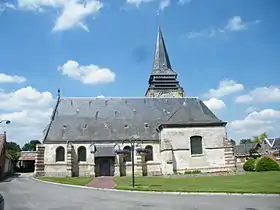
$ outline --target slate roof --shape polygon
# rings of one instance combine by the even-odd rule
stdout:
[[[236,156],[243,155],[249,155],[249,154],[250,149],[256,148],[256,143],[247,143],[245,144],[235,145],[234,150],[234,152]]]
[[[152,75],[178,75],[172,69],[171,64],[167,51],[161,28],[159,26],[158,31],[156,43],[154,57],[153,66]]]
[[[158,91],[159,89],[161,93],[167,93],[171,90],[178,90],[179,88],[183,90],[180,86],[179,82],[177,79],[177,74],[172,68],[168,53],[166,47],[162,32],[160,26],[158,29],[156,44],[155,48],[153,64],[153,68],[149,78],[149,86],[146,94],[146,96],[148,91],[152,89]]]
[[[137,135],[143,140],[158,140],[159,138],[157,130],[158,126],[163,124],[168,125],[202,125],[200,126],[210,125],[225,126],[226,123],[217,118],[206,106],[199,98],[148,98],[144,97],[142,98],[59,98],[52,117],[51,122],[45,132],[44,143],[49,142],[64,141],[89,141],[112,140],[125,140],[129,138],[133,135]]]

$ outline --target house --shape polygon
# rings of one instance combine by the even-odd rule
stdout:
[[[36,151],[21,151],[20,157],[18,161],[18,165],[20,169],[20,171],[29,172],[34,172],[35,167]]]
[[[252,157],[251,150],[253,149],[257,152],[254,154],[254,157],[259,157],[264,156],[269,157],[275,160],[280,164],[280,160],[273,154],[279,152],[280,148],[280,138],[268,138],[270,139],[265,139],[265,140],[262,144],[256,143],[251,143],[236,145],[234,148],[234,154],[236,158],[237,167],[238,166],[243,166],[243,165],[248,158]]]
[[[185,97],[185,93],[178,80],[177,74],[173,69],[167,51],[161,29],[159,27],[158,31],[152,72],[149,78],[149,85],[146,92],[145,97],[133,98],[122,97],[114,98],[79,98],[75,97],[69,98],[61,97],[59,90],[57,100],[54,110],[43,137],[43,144],[37,146],[37,152],[35,166],[35,176],[118,176],[131,175],[133,161],[135,164],[135,175],[157,175],[196,170],[208,172],[217,171],[230,171],[235,169],[235,160],[232,144],[227,140],[226,127],[227,123],[219,119],[198,97]],[[146,155],[136,152],[141,148],[147,151]],[[116,154],[116,151],[126,151],[127,154]]]
[[[2,134],[0,134],[0,180],[1,180],[6,176],[12,174],[13,174],[14,170],[14,165],[12,157],[7,153],[6,148],[6,134],[5,132]]]

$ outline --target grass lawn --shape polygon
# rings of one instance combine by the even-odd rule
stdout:
[[[54,182],[56,183],[65,184],[76,185],[85,186],[91,182],[93,178],[91,177],[38,177],[37,179],[44,181]]]
[[[114,180],[117,185],[115,188],[118,189],[150,191],[158,191],[181,192],[215,192],[238,193],[269,193],[280,194],[280,172],[256,172],[252,173],[249,173],[245,175],[214,176],[202,177],[185,177],[175,178],[153,177],[136,177],[135,180],[136,185],[135,188],[132,188],[131,183],[131,177],[116,177]]]

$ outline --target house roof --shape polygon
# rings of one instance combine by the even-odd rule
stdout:
[[[234,152],[236,156],[241,155],[248,155],[250,150],[251,149],[256,148],[256,145],[258,144],[254,143],[248,143],[244,144],[236,145],[234,148]]]
[[[168,125],[190,125],[203,126],[208,125],[225,126],[226,123],[217,118],[201,100],[197,98],[144,98],[59,98],[50,123],[45,133],[44,143],[48,142],[67,141],[89,141],[112,140],[124,140],[129,138],[133,135],[137,135],[143,140],[159,140],[157,129],[159,125],[165,124]]]
[[[278,138],[274,138],[276,139],[271,138],[267,139],[272,146],[273,149],[280,149],[280,137]],[[264,143],[265,145],[269,145],[268,144],[265,140]]]
[[[21,151],[20,157],[19,160],[24,160],[22,161],[31,160],[35,160],[36,158],[36,151]]]

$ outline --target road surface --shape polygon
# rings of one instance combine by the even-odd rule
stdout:
[[[12,178],[4,182],[0,183],[0,193],[3,194],[5,201],[5,210],[91,210],[280,210],[280,197],[245,196],[206,195],[170,195],[150,194],[140,193],[118,192],[93,190],[60,186],[39,182],[31,179],[30,175],[25,174],[16,178]]]

